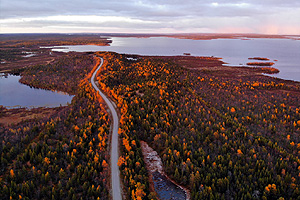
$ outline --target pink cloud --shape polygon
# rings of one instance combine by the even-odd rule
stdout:
[[[281,25],[280,25],[266,24],[267,25],[262,25],[258,28],[258,32],[266,34],[284,34],[299,35],[300,33],[300,26]]]

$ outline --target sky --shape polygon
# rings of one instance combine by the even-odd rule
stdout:
[[[0,33],[251,33],[274,34],[292,34],[300,35],[300,0],[0,0]]]

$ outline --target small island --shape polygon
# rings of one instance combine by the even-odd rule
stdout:
[[[248,62],[247,65],[256,66],[271,66],[275,64],[274,62]]]
[[[270,59],[262,57],[251,57],[247,59],[252,60],[259,60],[266,61],[270,60]]]

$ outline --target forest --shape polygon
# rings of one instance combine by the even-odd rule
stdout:
[[[162,159],[164,169],[168,176],[179,184],[189,189],[192,199],[300,199],[300,106],[300,83],[287,81],[257,74],[258,68],[238,68],[222,67],[220,63],[215,66],[219,59],[186,57],[182,58],[168,57],[148,57],[102,52],[91,54],[65,54],[58,57],[52,62],[14,70],[13,73],[21,73],[22,83],[35,87],[66,92],[75,95],[70,105],[59,108],[48,118],[26,120],[19,123],[0,127],[1,144],[0,199],[110,199],[109,143],[110,117],[100,96],[94,90],[89,81],[92,73],[100,63],[98,56],[104,58],[104,63],[97,75],[97,80],[100,89],[114,101],[119,109],[120,119],[119,139],[121,156],[118,163],[121,173],[124,196],[128,199],[156,199],[155,191],[151,191],[151,185],[141,149],[140,141],[144,141],[157,151]],[[184,61],[192,61],[200,64],[197,68]]]
[[[125,55],[107,53],[101,55],[105,60],[103,68],[98,77],[101,88],[117,102],[122,114],[120,134],[122,143],[122,158],[120,164],[124,185],[127,189],[127,199],[136,199],[138,191],[142,199],[153,199],[153,194],[149,189],[149,183],[145,174],[145,166],[142,156],[139,141],[145,141],[160,154],[167,174],[178,183],[190,189],[192,199],[300,199],[300,171],[300,135],[300,84],[260,75],[230,76],[216,75],[200,68],[196,70],[187,69],[178,65],[170,59],[150,57],[138,57],[134,60]]]
[[[29,86],[39,88],[50,90],[56,90],[68,93],[73,95],[77,93],[79,86],[80,81],[84,79],[91,70],[90,66],[94,64],[95,60],[94,60],[92,55],[80,55],[71,53],[61,57],[54,62],[50,64],[42,65],[36,65],[29,67],[18,69],[12,70],[12,73],[18,74],[22,75],[20,82]]]
[[[1,126],[0,131],[1,142],[0,147],[1,152],[0,191],[0,199],[109,199],[109,172],[107,144],[108,140],[110,121],[105,109],[104,103],[98,94],[97,95],[88,80],[93,69],[98,66],[99,62],[89,55],[75,56],[71,57],[67,55],[50,65],[43,65],[33,66],[25,70],[19,71],[27,84],[41,88],[59,90],[76,94],[70,105],[55,109],[59,110],[47,119],[42,119],[28,120],[8,126]]]

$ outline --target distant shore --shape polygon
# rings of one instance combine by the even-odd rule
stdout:
[[[247,40],[257,38],[279,39],[287,39],[300,40],[300,35],[284,35],[264,34],[256,34],[248,33],[250,34],[242,33],[189,33],[169,34],[130,34],[106,33],[108,34],[103,34],[103,36],[108,37],[138,37],[142,38],[153,37],[169,37],[183,39],[203,40],[222,39],[238,39]]]

